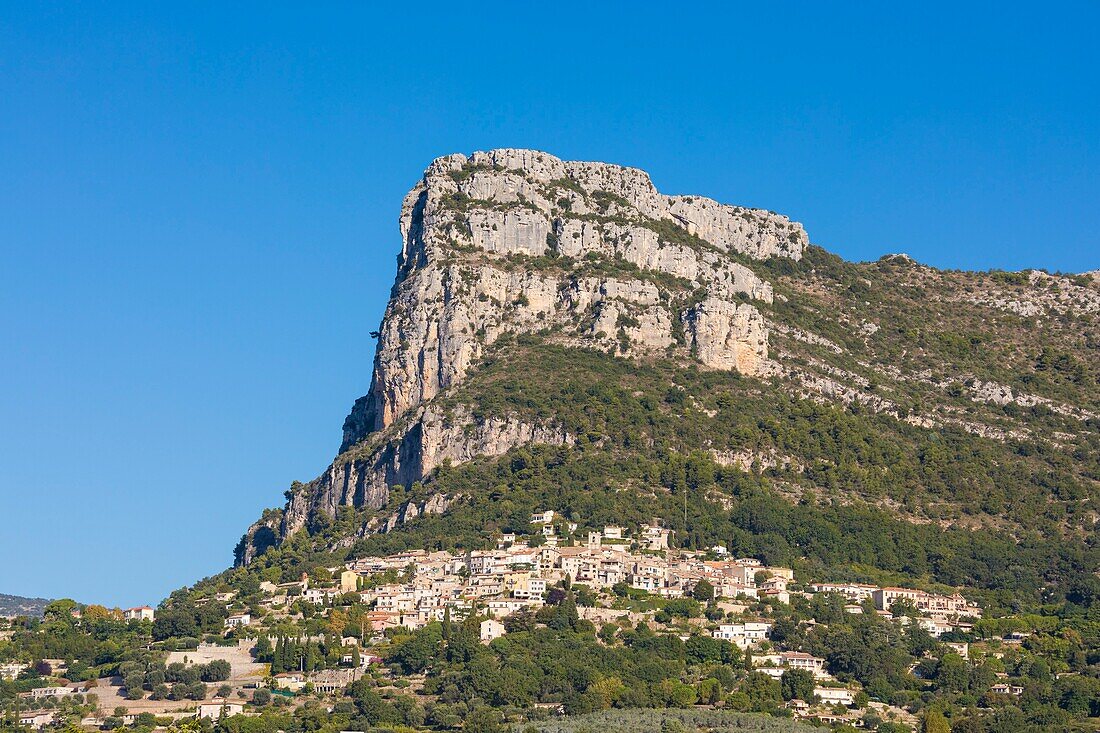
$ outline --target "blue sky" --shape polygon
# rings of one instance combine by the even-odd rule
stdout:
[[[291,483],[318,475],[338,447],[342,418],[370,381],[373,340],[394,274],[399,200],[434,156],[504,146],[538,147],[565,158],[602,160],[644,167],[664,193],[691,193],[782,212],[805,224],[813,241],[854,260],[900,251],[941,267],[1082,270],[1100,267],[1100,5],[893,4],[504,3],[475,9],[465,4],[253,4],[9,3],[0,19],[0,591],[128,605],[158,601],[170,590],[225,568],[243,529]]]

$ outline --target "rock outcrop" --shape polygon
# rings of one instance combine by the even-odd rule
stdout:
[[[505,332],[520,333],[555,327],[560,334],[590,338],[634,352],[668,348],[681,336],[709,356],[703,362],[719,368],[737,368],[750,373],[767,355],[766,330],[746,300],[772,302],[772,288],[737,258],[801,257],[809,239],[801,226],[777,214],[720,204],[702,197],[662,196],[643,171],[600,163],[567,162],[533,150],[496,150],[471,156],[451,155],[432,162],[420,183],[406,196],[401,215],[402,248],[394,292],[382,324],[371,392],[356,404],[345,425],[343,449],[392,424],[404,413],[458,383],[485,348]],[[701,292],[708,302],[702,318],[697,305],[689,302]],[[719,345],[716,320],[728,322]]]
[[[504,334],[538,333],[570,345],[584,344],[627,356],[680,351],[710,368],[760,374],[768,358],[768,330],[754,303],[772,303],[772,286],[752,271],[752,261],[778,257],[800,260],[809,241],[802,226],[772,212],[725,205],[702,197],[661,195],[642,170],[601,163],[565,161],[538,151],[505,149],[438,158],[404,199],[400,217],[402,244],[395,285],[381,326],[370,391],[354,405],[344,424],[340,455],[323,475],[293,492],[276,528],[269,516],[249,532],[276,532],[279,539],[309,525],[312,517],[335,514],[339,506],[383,507],[391,486],[418,481],[443,462],[461,463],[479,455],[498,455],[525,442],[568,444],[573,438],[554,425],[535,425],[504,416],[476,420],[469,408],[440,408],[435,400],[460,384],[488,348]],[[257,550],[247,542],[238,560],[248,562]]]

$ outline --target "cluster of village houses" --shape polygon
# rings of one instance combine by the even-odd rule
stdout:
[[[669,599],[687,596],[700,581],[708,581],[716,598],[771,600],[789,604],[792,593],[838,593],[850,599],[849,612],[863,613],[865,599],[871,599],[879,613],[888,616],[900,600],[917,611],[915,620],[937,637],[950,630],[968,631],[972,625],[965,619],[981,617],[981,610],[960,595],[939,595],[911,589],[852,584],[815,583],[806,591],[790,591],[795,575],[790,568],[765,566],[756,559],[732,558],[721,545],[704,552],[669,551],[670,531],[655,523],[642,527],[638,537],[632,539],[623,527],[609,526],[589,534],[584,544],[560,547],[554,529],[555,512],[549,511],[533,515],[531,522],[545,527],[543,543],[535,547],[507,533],[499,538],[497,549],[462,553],[413,551],[381,558],[363,558],[347,564],[340,575],[338,586],[310,588],[307,579],[301,592],[303,599],[322,604],[349,592],[359,592],[362,602],[372,605],[371,627],[377,631],[398,626],[415,629],[442,618],[449,608],[452,618],[460,618],[473,611],[490,617],[484,632],[486,642],[498,635],[502,626],[493,622],[513,613],[540,608],[548,589],[564,580],[602,592],[620,585]],[[723,624],[713,634],[745,648],[767,637],[768,625],[760,624]],[[401,571],[412,568],[412,577],[401,583],[360,590],[360,579],[390,570]],[[231,617],[227,624],[248,623],[244,618]],[[271,584],[267,590],[277,593],[278,587]]]
[[[416,629],[448,616],[456,620],[475,612],[488,618],[480,623],[481,640],[486,643],[506,633],[502,618],[521,611],[535,611],[544,604],[547,590],[564,580],[603,592],[620,584],[661,597],[678,598],[689,594],[700,581],[708,581],[725,609],[744,612],[753,598],[788,603],[792,594],[839,593],[851,601],[844,609],[851,613],[865,613],[865,601],[870,598],[877,613],[892,618],[898,600],[918,611],[912,619],[937,636],[951,630],[969,630],[971,618],[980,617],[981,610],[959,595],[939,595],[911,589],[852,584],[814,583],[805,590],[790,590],[795,575],[790,568],[767,566],[754,559],[732,557],[721,545],[704,552],[669,551],[670,532],[655,522],[644,526],[634,538],[622,527],[610,526],[589,534],[582,544],[563,547],[554,528],[559,518],[552,510],[532,515],[531,523],[541,527],[543,542],[535,546],[509,533],[499,537],[496,549],[461,553],[413,551],[382,557],[362,558],[346,564],[333,586],[313,587],[305,576],[297,583],[264,586],[274,607],[286,604],[285,593],[300,593],[302,599],[322,605],[351,592],[373,608],[366,618],[375,632],[397,627]],[[825,660],[802,652],[754,653],[753,660],[758,670],[777,678],[787,669],[806,669],[822,684],[814,692],[825,705],[852,705],[853,691],[839,684],[825,671]],[[711,633],[714,638],[727,640],[746,650],[756,649],[769,638],[772,623],[761,620],[719,624]],[[363,580],[390,570],[407,574],[402,582],[363,589]],[[627,612],[609,608],[580,608],[582,616],[597,621],[615,620]],[[306,676],[285,672],[279,682],[297,690],[306,683]],[[246,615],[227,619],[227,624],[250,623]],[[362,666],[377,660],[369,655],[358,655]],[[966,644],[957,644],[957,651],[966,654]]]
[[[395,627],[416,629],[448,617],[457,621],[472,613],[487,617],[480,625],[481,640],[487,644],[505,633],[503,617],[544,606],[547,590],[564,580],[602,592],[621,585],[661,597],[678,598],[689,594],[701,580],[710,583],[721,608],[744,615],[753,599],[788,603],[793,594],[836,593],[848,598],[848,613],[865,613],[870,599],[876,612],[892,619],[900,601],[906,618],[925,627],[934,637],[953,630],[967,631],[982,611],[960,595],[938,595],[918,590],[851,583],[816,583],[791,589],[795,575],[790,568],[766,566],[755,559],[733,558],[721,545],[702,553],[669,549],[670,531],[655,521],[642,527],[634,538],[622,527],[610,526],[589,534],[583,544],[567,546],[559,540],[558,529],[577,530],[552,510],[533,514],[531,522],[542,541],[534,545],[508,533],[499,538],[496,549],[460,553],[411,551],[385,557],[362,558],[345,564],[332,584],[314,585],[305,574],[298,583],[261,583],[266,605],[279,616],[297,598],[323,606],[348,594],[357,594],[362,602],[372,607],[365,620],[376,634]],[[825,660],[802,652],[759,648],[770,636],[772,624],[764,619],[718,624],[710,634],[753,652],[753,663],[759,671],[777,678],[787,669],[808,670],[819,683],[814,694],[826,705],[852,705],[854,691],[836,682],[825,669]],[[358,669],[325,670],[311,674],[288,672],[274,676],[275,685],[296,692],[309,683],[316,692],[337,692],[358,677],[366,667],[382,660],[358,649],[359,640],[353,637],[341,640],[348,652],[342,661]],[[594,621],[612,621],[628,612],[604,607],[580,608],[581,615]],[[251,613],[232,613],[225,621],[227,631],[257,625]],[[366,579],[393,570],[403,579],[393,584],[375,585]],[[155,611],[147,606],[124,611],[125,619],[152,619]],[[204,704],[199,715],[225,714],[227,702]],[[33,698],[69,693],[43,687],[28,694]],[[967,644],[952,644],[965,657]],[[233,593],[218,595],[218,601],[231,601]]]

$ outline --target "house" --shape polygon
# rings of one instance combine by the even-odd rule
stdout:
[[[644,549],[651,551],[660,551],[669,549],[669,539],[673,530],[663,529],[655,519],[651,524],[644,526],[641,533],[641,544]]]
[[[772,666],[769,665],[755,668],[753,671],[765,674],[774,679],[780,680],[787,669],[780,667]]]
[[[910,602],[915,608],[941,621],[951,619],[956,620],[962,616],[981,617],[981,609],[957,593],[949,596],[930,593],[914,589],[890,587],[875,589],[872,595],[876,608],[880,610],[889,610],[896,601]]]
[[[735,624],[721,624],[712,634],[712,638],[731,641],[743,649],[767,638],[772,626],[769,622],[746,622]]]
[[[359,574],[352,570],[345,570],[341,572],[339,579],[341,592],[346,593],[357,591]]]
[[[201,703],[198,707],[198,717],[214,720],[243,713],[244,709],[244,705],[243,701],[232,701],[228,700],[220,701],[216,700],[208,703]]]
[[[547,583],[546,579],[532,577],[528,576],[521,579],[512,587],[512,596],[518,599],[541,599],[547,591]]]
[[[19,720],[20,725],[24,725],[37,729],[41,729],[53,722],[54,716],[54,712],[44,711],[29,711],[20,713]]]
[[[1000,683],[992,685],[991,689],[991,693],[1018,696],[1022,695],[1023,691],[1023,687],[1006,683]]]
[[[765,574],[770,578],[782,578],[788,581],[794,581],[794,571],[790,568],[774,566],[767,566],[762,568],[758,568],[758,570],[762,569]]]
[[[35,700],[43,699],[49,697],[61,697],[73,694],[75,690],[68,687],[43,687],[30,690],[29,696]]]
[[[491,618],[481,622],[480,627],[480,638],[483,643],[488,643],[506,633],[503,623]]]
[[[830,705],[841,705],[850,706],[854,704],[854,696],[850,689],[844,688],[828,688],[819,686],[814,688],[814,694],[820,699],[823,704]]]
[[[399,626],[399,614],[394,612],[380,611],[376,610],[368,613],[366,617],[368,623],[371,629],[376,632],[381,632]]]
[[[631,587],[649,592],[655,592],[667,585],[668,579],[668,568],[664,563],[653,559],[639,558],[632,566],[627,576],[627,581]]]
[[[924,593],[918,590],[894,587],[877,588],[872,595],[876,608],[880,610],[889,610],[894,603],[898,601],[906,601],[910,602],[915,606],[918,599]]]
[[[0,678],[7,679],[16,679],[18,675],[28,668],[28,665],[19,663],[6,663],[4,664],[0,664]]]
[[[542,512],[537,512],[531,515],[530,523],[535,524],[549,524],[553,522],[555,518],[555,510],[547,510]]]
[[[947,642],[946,646],[964,659],[969,659],[969,644],[965,642]]]
[[[341,591],[337,588],[308,588],[302,592],[302,599],[314,604],[321,604],[333,600]]]
[[[532,607],[531,601],[516,599],[497,599],[491,600],[486,604],[486,611],[489,616],[496,618],[501,618]]]
[[[148,606],[142,606],[123,610],[123,616],[124,620],[147,620],[151,621],[154,620],[155,613],[154,609]]]
[[[230,628],[248,626],[251,622],[251,616],[247,613],[239,613],[228,616],[225,621],[225,627]]]
[[[845,596],[853,601],[858,602],[872,597],[873,593],[878,590],[876,586],[866,584],[854,583],[814,583],[810,585],[810,590],[814,593],[837,593]]]
[[[309,680],[316,692],[322,694],[329,694],[341,691],[362,676],[362,671],[358,669],[325,669],[312,674]]]
[[[306,682],[305,675],[300,672],[287,672],[274,675],[273,679],[276,687],[293,692],[297,692],[304,688]]]
[[[829,676],[825,669],[825,659],[817,657],[807,653],[801,652],[781,652],[779,656],[781,663],[791,669],[799,669],[811,672],[817,678],[821,678]]]
[[[617,526],[606,526],[603,528],[602,537],[606,540],[622,540],[624,535],[624,528]]]
[[[770,577],[760,584],[759,587],[762,591],[786,591],[790,581],[785,577],[777,575]]]
[[[949,632],[954,628],[952,624],[937,620],[932,618],[919,617],[911,621],[916,623],[923,628],[928,631],[931,636],[938,638],[944,634]]]
[[[767,590],[759,591],[759,597],[765,600],[770,600],[785,604],[789,604],[790,600],[790,595],[786,590],[771,589]]]

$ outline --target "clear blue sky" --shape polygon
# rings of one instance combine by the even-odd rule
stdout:
[[[373,340],[394,271],[399,202],[431,158],[442,154],[506,146],[535,147],[567,158],[604,160],[647,168],[659,189],[777,210],[805,223],[813,241],[855,260],[901,251],[941,267],[1084,270],[1100,267],[1100,4],[843,4],[507,3],[474,12],[466,3],[271,5],[85,2],[77,4],[7,3],[0,21],[0,591],[128,605],[158,601],[172,589],[225,568],[242,530],[295,479],[309,480],[323,469],[338,447],[342,417],[369,385]]]

